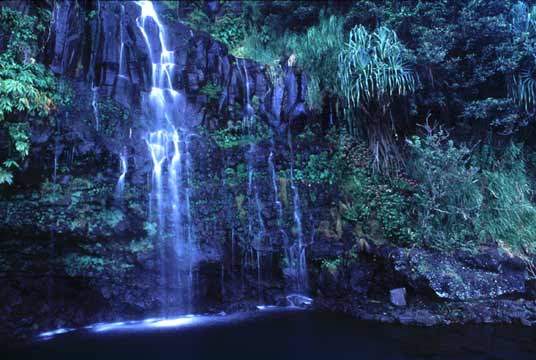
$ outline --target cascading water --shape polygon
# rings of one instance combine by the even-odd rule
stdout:
[[[262,213],[262,205],[257,185],[254,181],[253,177],[254,173],[254,163],[257,152],[257,148],[255,142],[255,121],[254,110],[250,103],[250,93],[249,76],[246,63],[243,59],[240,65],[240,59],[236,59],[236,64],[237,70],[243,81],[245,90],[243,102],[245,106],[243,120],[243,127],[247,130],[250,140],[247,155],[248,186],[247,190],[248,204],[248,235],[251,240],[252,238],[251,255],[250,261],[253,259],[253,252],[255,253],[257,274],[257,290],[259,302],[263,303],[263,290],[262,286],[263,272],[262,262],[263,252],[267,250],[263,242],[266,235],[266,229]],[[254,232],[254,218],[256,218],[256,232]],[[244,259],[247,261],[247,254]],[[245,262],[244,266],[248,265]]]
[[[304,242],[304,238],[302,222],[300,201],[298,188],[294,181],[294,156],[291,131],[289,126],[288,137],[288,144],[290,151],[290,183],[292,192],[293,204],[293,215],[296,231],[296,240],[289,249],[290,263],[294,270],[295,286],[295,291],[302,294],[306,292],[308,288],[306,254],[306,247]]]
[[[169,50],[167,45],[164,26],[160,21],[151,1],[137,1],[136,3],[141,9],[141,15],[137,20],[137,24],[146,42],[149,51],[152,67],[152,88],[147,98],[147,116],[150,129],[146,141],[153,164],[152,179],[152,188],[149,201],[149,216],[151,221],[156,221],[160,266],[161,297],[164,304],[164,311],[172,307],[177,311],[190,312],[192,307],[194,270],[197,247],[194,236],[190,206],[190,200],[192,191],[191,180],[191,161],[189,136],[184,120],[179,111],[184,105],[183,95],[173,88],[174,52]]]
[[[121,4],[120,17],[120,40],[119,63],[119,69],[118,76],[121,78],[127,78],[125,71],[125,65],[124,63],[126,59],[125,58],[124,50],[125,48],[124,39],[125,23],[124,25],[125,17],[125,8],[123,4]]]

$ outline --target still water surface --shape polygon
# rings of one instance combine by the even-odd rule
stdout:
[[[513,326],[475,326],[424,328],[387,325],[360,321],[341,315],[309,311],[272,309],[253,313],[224,316],[192,316],[164,319],[150,319],[136,322],[97,324],[86,328],[55,335],[45,334],[32,344],[7,350],[7,359],[74,359],[154,359],[246,359],[250,360],[269,359],[307,359],[338,360],[342,359],[369,360],[444,359],[483,360],[510,359],[515,360],[536,359],[536,329]]]

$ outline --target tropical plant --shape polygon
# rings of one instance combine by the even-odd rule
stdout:
[[[0,11],[0,32],[3,37],[8,39],[6,49],[0,56],[0,127],[7,135],[8,142],[2,146],[5,151],[1,156],[2,164],[0,164],[0,183],[13,183],[13,170],[20,166],[19,162],[29,155],[30,141],[30,117],[44,117],[54,108],[56,103],[60,101],[60,95],[56,90],[56,82],[52,74],[34,59],[38,50],[38,35],[44,32],[43,26],[36,17],[28,16],[3,6]]]
[[[338,75],[341,91],[347,107],[346,116],[350,133],[357,134],[362,128],[367,136],[374,159],[374,166],[376,170],[387,170],[398,165],[400,157],[397,146],[393,137],[393,132],[396,127],[392,118],[391,109],[393,101],[396,97],[404,96],[415,90],[415,77],[405,62],[405,49],[398,39],[395,32],[385,27],[378,28],[373,32],[369,32],[364,26],[356,26],[350,31],[349,40],[344,46],[339,55],[338,68]]]
[[[536,103],[536,57],[533,56],[532,60],[525,68],[521,69],[518,75],[513,77],[513,83],[510,89],[510,93],[513,99],[527,112],[532,113],[534,106]]]
[[[309,108],[319,111],[323,108],[323,99],[326,97],[335,97],[338,91],[337,78],[338,55],[343,45],[343,19],[339,17],[333,16],[327,17],[321,13],[320,22],[317,26],[309,28],[304,35],[296,35],[289,37],[289,47],[293,52],[296,59],[296,65],[302,68],[308,74],[309,78],[306,101]]]
[[[523,1],[519,1],[518,3],[513,6],[510,12],[510,24],[511,28],[514,33],[519,34],[527,33],[536,31],[536,7],[529,8]]]
[[[534,38],[536,35],[536,6],[529,8],[525,3],[520,1],[511,8],[510,15],[510,27],[515,40],[521,45],[521,49],[518,51],[518,55],[523,59],[521,69],[514,74],[509,88],[510,97],[514,99],[527,113],[533,113],[536,102],[536,58],[534,54]]]
[[[481,164],[486,167],[482,172],[481,180],[484,194],[484,203],[478,221],[478,228],[479,236],[482,242],[497,242],[501,245],[518,254],[531,253],[535,250],[536,242],[536,206],[531,202],[534,192],[527,174],[521,147],[512,143],[506,149],[501,158],[496,159],[491,151],[486,164]]]
[[[413,153],[413,160],[409,165],[409,170],[418,183],[415,198],[418,212],[420,236],[428,247],[444,250],[449,250],[457,247],[470,246],[474,240],[475,228],[483,199],[478,184],[478,168],[470,165],[470,158],[471,150],[464,146],[456,146],[446,131],[441,128],[437,129],[427,124],[423,128],[425,133],[422,137],[414,136],[412,140],[406,140]]]

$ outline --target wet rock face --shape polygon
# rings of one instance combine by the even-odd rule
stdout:
[[[82,60],[84,53],[84,43],[86,32],[84,23],[86,12],[82,2],[74,1],[64,0],[56,2],[53,12],[53,29],[51,32],[50,44],[49,48],[52,49],[50,56],[52,57],[50,66],[55,73],[63,75],[75,76],[80,75],[78,66]]]
[[[518,265],[519,259],[499,254],[498,250],[491,250],[474,259],[475,265],[467,265],[467,256],[459,257],[417,249],[413,250],[397,249],[391,253],[394,269],[408,279],[408,283],[415,289],[422,291],[426,288],[432,290],[435,295],[442,299],[467,301],[471,300],[492,299],[504,296],[519,296],[526,293],[525,282],[527,278],[527,273],[523,266]]]
[[[228,117],[234,112],[236,102],[245,110],[245,95],[249,93],[249,101],[256,97],[257,104],[256,114],[282,132],[291,121],[307,116],[304,104],[306,77],[296,69],[283,64],[281,73],[271,80],[266,67],[249,60],[236,58],[228,54],[226,47],[206,34],[194,31],[178,21],[166,25],[166,36],[175,55],[175,64],[173,75],[174,88],[184,92],[187,98],[186,112],[190,127],[206,122],[216,114],[220,119]],[[54,24],[50,45],[53,50],[49,57],[51,68],[57,74],[84,78],[99,89],[101,95],[112,97],[127,107],[141,107],[144,93],[150,91],[152,85],[151,72],[151,59],[160,54],[160,48],[152,49],[152,55],[147,47],[145,35],[152,44],[160,44],[154,37],[159,35],[156,29],[143,34],[138,27],[137,20],[140,15],[140,7],[133,2],[108,1],[102,2],[94,9],[84,2],[61,1],[56,4],[53,13],[54,19],[59,19]],[[216,96],[217,109],[203,91],[205,86],[216,86],[220,91]],[[87,27],[85,21],[86,16],[90,19]]]

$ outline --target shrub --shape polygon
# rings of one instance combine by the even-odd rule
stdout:
[[[426,133],[422,137],[414,136],[412,140],[406,140],[414,155],[414,159],[409,165],[410,172],[418,183],[415,196],[419,221],[419,233],[425,244],[430,247],[443,250],[447,250],[468,245],[474,240],[475,227],[482,202],[482,195],[479,189],[478,180],[478,168],[469,165],[471,151],[466,146],[456,146],[453,141],[448,139],[448,133],[441,128],[435,129],[427,125],[423,127]]]
[[[28,156],[30,147],[29,116],[45,117],[61,100],[61,94],[57,92],[55,79],[43,65],[36,62],[35,58],[38,53],[38,37],[46,31],[43,22],[39,22],[37,17],[24,15],[19,12],[3,6],[0,10],[0,37],[8,40],[5,52],[0,55],[0,127],[7,135],[8,140],[6,155],[2,154],[0,168],[0,183],[13,183],[13,170],[19,168],[19,163]],[[40,17],[42,21],[46,21],[47,15],[41,12]]]
[[[478,220],[477,229],[481,240],[487,242],[497,242],[511,251],[520,254],[534,251],[536,242],[536,208],[531,201],[533,194],[532,186],[526,173],[525,162],[522,155],[521,147],[511,143],[500,159],[494,159],[492,152],[487,162],[490,166],[482,171],[481,179],[484,196],[483,210]]]

